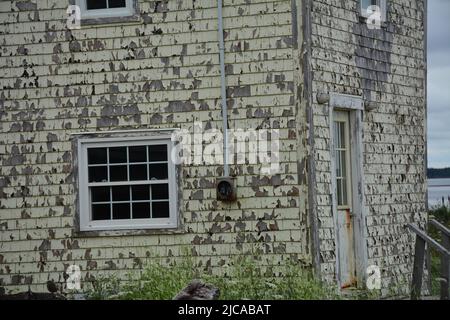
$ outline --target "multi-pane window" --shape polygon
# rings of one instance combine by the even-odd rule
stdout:
[[[386,0],[360,0],[360,15],[364,18],[369,18],[375,12],[369,7],[374,6],[378,7],[378,9],[381,15],[381,22],[382,22],[386,21],[387,13],[387,11]]]
[[[169,227],[174,227],[176,222],[174,203],[174,167],[170,159],[170,141],[160,140],[146,140],[127,142],[105,142],[99,141],[91,142],[87,139],[80,142],[80,198],[81,228],[88,229],[158,228]]]
[[[126,0],[86,0],[86,9],[88,10],[101,9],[118,8],[122,8],[126,7]]]
[[[350,206],[350,186],[351,182],[350,173],[350,155],[349,132],[349,127],[348,114],[342,113],[344,114],[338,114],[334,123],[334,133],[335,155],[336,171],[337,203],[339,207],[346,207]]]
[[[80,7],[81,15],[81,19],[92,19],[114,17],[125,17],[133,15],[135,13],[136,5],[136,0],[76,0],[76,4]]]

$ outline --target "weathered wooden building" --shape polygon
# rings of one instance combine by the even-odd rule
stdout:
[[[292,257],[316,269],[322,278],[337,282],[338,287],[364,286],[367,266],[376,265],[381,269],[382,288],[386,293],[392,284],[405,283],[411,275],[414,238],[403,226],[412,221],[423,227],[427,221],[425,185],[426,147],[426,0],[223,0],[165,0],[159,1],[137,0],[26,0],[0,2],[0,293],[29,290],[44,291],[47,280],[64,283],[64,273],[71,264],[80,266],[83,283],[101,272],[113,272],[119,276],[142,267],[147,259],[157,256],[176,262],[188,249],[200,266],[217,273],[234,255],[256,254],[268,274],[276,273],[279,262]],[[172,163],[170,155],[174,145],[170,135],[177,128],[194,132],[196,122],[205,129],[251,130],[278,129],[278,173],[263,173],[261,163]],[[218,179],[227,175],[227,167],[236,187],[235,201],[220,201],[216,190]],[[374,17],[367,6],[378,4],[380,25]],[[81,28],[72,18],[81,13]]]

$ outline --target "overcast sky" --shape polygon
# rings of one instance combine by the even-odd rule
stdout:
[[[450,0],[428,0],[428,103],[428,167],[450,167]]]

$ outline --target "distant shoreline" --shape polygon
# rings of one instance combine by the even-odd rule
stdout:
[[[428,168],[427,171],[427,175],[428,179],[446,179],[450,178],[450,167],[446,167],[448,168]]]

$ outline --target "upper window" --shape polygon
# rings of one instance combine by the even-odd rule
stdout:
[[[387,12],[386,0],[360,0],[360,16],[366,19],[372,16],[378,12],[379,12],[380,16],[381,22],[386,22]]]
[[[136,0],[76,0],[76,4],[80,7],[81,14],[81,18],[84,19],[110,18],[113,17],[127,17],[132,16],[135,12],[135,4]]]
[[[79,141],[80,231],[97,230],[130,229],[173,228],[177,226],[176,211],[176,200],[174,164],[170,161],[171,143],[170,139],[161,140],[149,139],[128,141],[124,140],[113,140],[109,138],[102,139],[83,139]]]

